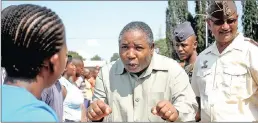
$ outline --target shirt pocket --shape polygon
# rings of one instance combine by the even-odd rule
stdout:
[[[224,68],[223,73],[223,79],[222,86],[230,96],[235,95],[246,95],[247,90],[247,69],[243,68],[239,68],[235,67],[236,68]]]
[[[164,122],[164,121],[160,116],[154,115],[151,113],[151,109],[155,106],[161,101],[164,100],[164,92],[150,92],[148,96],[147,113],[148,111],[148,120],[151,122]]]
[[[211,91],[211,86],[213,81],[212,80],[212,69],[210,68],[206,68],[208,69],[203,69],[197,72],[197,75],[199,79],[198,83],[199,82],[200,82],[199,85],[200,94],[208,95],[209,91],[210,89]]]

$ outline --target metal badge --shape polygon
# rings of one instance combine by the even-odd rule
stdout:
[[[209,62],[206,60],[203,62],[203,66],[201,68],[203,69],[208,67],[207,63]]]

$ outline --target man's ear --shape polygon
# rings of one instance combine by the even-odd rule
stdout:
[[[198,49],[197,48],[197,46],[198,44],[196,40],[194,42],[194,50]]]
[[[210,19],[206,19],[206,21],[209,31],[211,28],[211,20]]]
[[[151,52],[153,53],[154,52],[155,44],[153,42],[151,45],[150,43]]]

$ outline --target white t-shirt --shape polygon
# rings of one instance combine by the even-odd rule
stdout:
[[[75,82],[78,88],[79,87],[80,88],[83,81],[83,78],[81,77],[79,77]]]
[[[63,119],[72,120],[76,122],[80,122],[81,120],[81,104],[83,104],[84,100],[84,98],[81,90],[73,84],[63,77],[62,76],[59,80],[62,85],[66,87],[67,93],[63,104],[64,108],[64,113]]]

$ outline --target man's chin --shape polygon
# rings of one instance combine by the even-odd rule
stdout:
[[[137,70],[133,70],[127,69],[128,72],[133,73],[137,73],[141,71]]]
[[[179,57],[180,61],[185,61],[186,59],[186,57]]]
[[[127,71],[131,73],[137,73],[141,71],[141,70],[138,69],[140,68],[133,68],[135,69],[130,68],[126,68]]]

